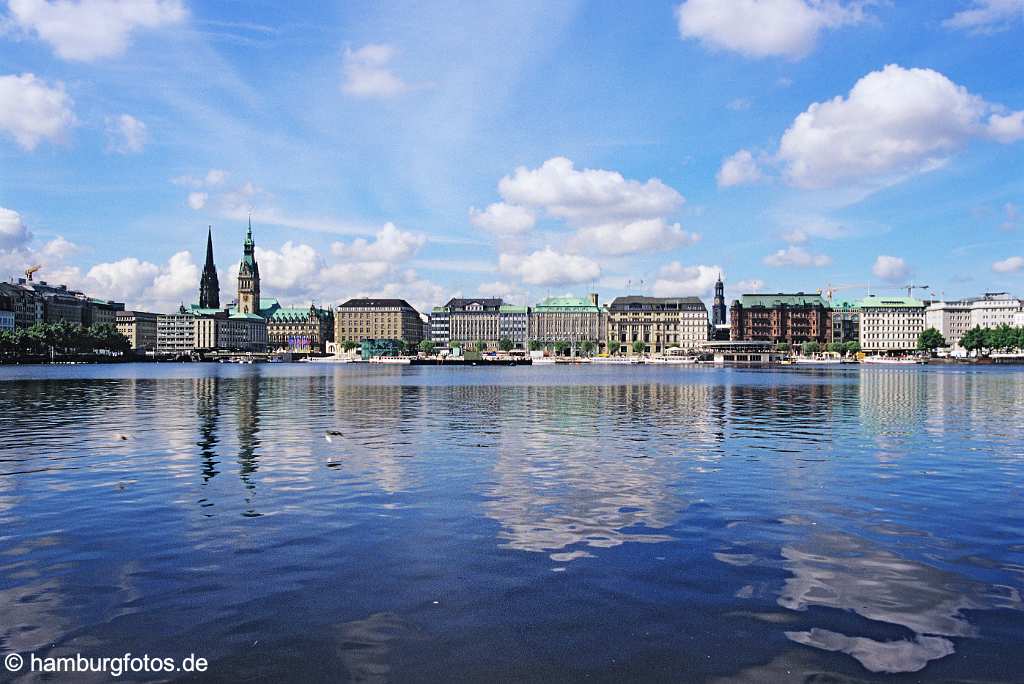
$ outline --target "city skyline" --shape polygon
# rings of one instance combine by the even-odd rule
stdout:
[[[623,294],[711,297],[720,270],[728,303],[744,292],[813,292],[831,285],[862,285],[837,292],[838,300],[918,282],[949,300],[995,290],[1019,294],[1024,270],[1024,158],[1024,87],[1012,74],[1021,73],[1024,2],[874,3],[779,0],[759,3],[762,22],[742,22],[700,0],[625,8],[581,4],[456,7],[355,4],[336,8],[225,8],[204,3],[151,0],[134,4],[118,21],[88,23],[96,4],[4,3],[0,11],[0,276],[5,280],[40,262],[40,278],[152,311],[197,301],[207,225],[212,225],[220,283],[234,283],[248,213],[252,214],[264,292],[287,302],[335,305],[355,296],[404,297],[422,312],[453,297],[493,296],[530,306],[546,296],[599,290],[606,301]]]

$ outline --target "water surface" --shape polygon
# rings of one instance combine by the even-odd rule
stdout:
[[[391,367],[306,365],[143,364],[0,369],[0,654],[205,656],[213,678],[324,681],[578,680],[773,681],[1022,681],[1024,633],[1024,372],[1010,368],[797,368],[773,370],[659,367]]]

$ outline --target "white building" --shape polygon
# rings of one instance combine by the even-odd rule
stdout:
[[[169,354],[178,355],[191,353],[194,349],[194,326],[196,317],[192,313],[179,312],[171,314],[158,314],[157,319],[157,334],[156,353],[161,354]]]
[[[987,328],[995,328],[1001,325],[1019,326],[1024,324],[1024,315],[1021,315],[1021,301],[1004,293],[986,293],[982,296],[952,301],[940,301],[929,305],[926,311],[926,327],[933,327],[940,332],[956,355],[967,354],[958,343],[967,331],[976,327]]]
[[[971,299],[971,327],[994,328],[1004,325],[1013,325],[1014,315],[1021,310],[1021,301],[1004,293],[986,293],[983,297]]]
[[[927,308],[925,314],[925,328],[934,328],[939,331],[955,354],[963,356],[964,350],[959,345],[959,341],[965,333],[973,327],[971,321],[971,303],[965,299],[955,301],[940,301],[930,304]]]
[[[886,353],[911,351],[916,349],[918,338],[925,328],[925,306],[923,302],[911,297],[891,297],[870,295],[860,301],[860,344],[863,351],[870,353]]]

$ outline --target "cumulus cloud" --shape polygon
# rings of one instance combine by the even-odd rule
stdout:
[[[68,129],[76,123],[76,118],[72,110],[72,100],[65,92],[63,84],[58,82],[51,87],[31,73],[0,76],[0,129],[13,137],[17,144],[30,152],[44,139],[58,142],[63,140]]]
[[[903,258],[885,255],[879,255],[875,261],[872,270],[874,276],[888,282],[899,282],[905,280],[910,274],[910,269]]]
[[[549,247],[524,256],[520,255],[501,254],[499,258],[499,270],[503,273],[520,277],[526,283],[532,285],[556,285],[580,283],[595,280],[600,276],[600,267],[595,261],[583,256],[559,253]]]
[[[211,186],[216,186],[222,184],[228,176],[228,172],[221,169],[210,169],[205,178],[206,185]]]
[[[356,239],[350,245],[339,242],[334,243],[331,248],[332,252],[335,256],[348,257],[365,261],[380,261],[392,263],[406,260],[412,257],[425,245],[427,238],[423,234],[404,231],[399,230],[395,225],[389,222],[376,233],[372,242],[362,238]]]
[[[55,0],[9,0],[9,15],[13,24],[27,33],[34,34],[51,46],[58,56],[67,60],[90,61],[122,54],[128,46],[132,33],[139,29],[153,29],[182,22],[188,15],[181,0]]]
[[[195,210],[199,210],[205,207],[208,198],[208,194],[204,192],[197,192],[188,193],[187,202],[190,207]]]
[[[807,242],[811,238],[819,238],[834,240],[848,236],[850,232],[845,226],[830,219],[819,217],[812,217],[800,219],[789,219],[785,221],[791,226],[783,231],[782,238],[789,244],[799,244]]]
[[[131,308],[146,308],[159,311],[169,311],[181,303],[186,303],[192,300],[198,288],[200,270],[189,251],[182,251],[173,255],[164,266],[160,266],[131,256],[117,261],[97,264],[90,268],[83,281],[76,284],[89,295],[122,301]]]
[[[344,93],[355,97],[366,98],[386,98],[396,96],[409,90],[410,86],[405,82],[391,69],[390,64],[396,53],[395,47],[387,44],[369,44],[354,51],[349,48],[345,50],[342,64],[343,80],[341,88]]]
[[[724,160],[716,176],[718,187],[726,187],[757,182],[763,177],[761,170],[751,153],[745,149],[741,149],[731,156]]]
[[[9,250],[20,249],[27,245],[33,237],[18,212],[7,208],[0,207],[0,250]]]
[[[937,71],[889,65],[860,78],[846,97],[838,96],[826,102],[815,103],[797,117],[782,137],[777,155],[788,181],[798,187],[817,188],[849,183],[883,186],[915,174],[941,168],[952,154],[973,138],[988,138],[1007,144],[1024,138],[1024,112],[1000,113],[1000,108],[969,92]]]
[[[617,256],[647,251],[671,249],[698,242],[701,236],[683,230],[679,223],[669,224],[662,218],[656,218],[624,223],[610,223],[580,228],[569,244],[576,251],[592,250],[602,254]]]
[[[623,255],[684,245],[696,241],[700,236],[683,230],[679,224],[668,221],[667,215],[677,210],[685,201],[679,193],[655,177],[643,182],[624,178],[619,172],[600,169],[576,169],[572,161],[563,157],[554,157],[533,170],[522,166],[499,181],[498,190],[504,202],[490,205],[485,211],[470,210],[471,220],[477,225],[490,227],[493,233],[502,230],[504,235],[521,234],[532,228],[538,212],[565,222],[577,232],[567,245],[571,251],[588,251],[611,255]]]
[[[471,206],[469,212],[470,222],[477,227],[499,236],[510,236],[519,235],[529,232],[535,224],[536,220],[534,214],[527,208],[502,202],[489,204],[483,211]]]
[[[828,255],[822,254],[814,254],[799,246],[792,245],[765,257],[762,262],[771,267],[822,267],[830,265],[832,261]]]
[[[699,40],[709,48],[729,50],[752,58],[773,57],[784,57],[795,59],[805,56],[814,48],[821,30],[857,23],[865,19],[860,3],[842,3],[837,0],[732,0],[725,2],[718,0],[687,0],[675,9],[680,37]]]
[[[764,281],[760,279],[750,279],[746,280],[737,281],[731,288],[742,293],[756,293],[761,291],[765,285]]]
[[[968,31],[973,34],[980,35],[988,34],[1009,29],[1014,24],[1024,21],[1024,0],[974,0],[972,6],[956,13],[944,21],[943,25],[948,28]]]
[[[107,117],[108,150],[122,154],[138,153],[142,151],[146,143],[148,135],[146,126],[143,122],[128,114],[122,114],[115,117]]]
[[[1003,260],[994,262],[992,265],[992,270],[1001,273],[1006,273],[1019,271],[1024,265],[1024,259],[1020,256],[1012,256]]]
[[[663,297],[703,296],[712,292],[716,281],[721,271],[720,267],[703,265],[685,266],[676,260],[661,268],[653,286],[654,296]]]

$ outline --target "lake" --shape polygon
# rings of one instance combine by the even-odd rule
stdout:
[[[417,367],[309,364],[129,364],[0,368],[0,654],[206,657],[211,680],[414,681],[1021,681],[1024,659],[1024,369],[942,367],[737,369],[702,367]]]

